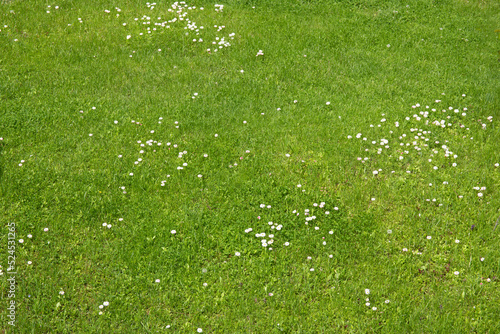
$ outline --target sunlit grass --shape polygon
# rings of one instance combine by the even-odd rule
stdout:
[[[16,331],[8,323],[7,312],[0,312],[1,327],[10,332],[99,333],[103,332],[256,333],[419,332],[498,332],[499,229],[493,230],[499,215],[498,187],[500,182],[498,66],[497,2],[421,1],[376,3],[372,1],[270,2],[229,1],[221,9],[206,1],[190,4],[181,11],[170,3],[71,1],[36,3],[11,1],[0,4],[0,185],[1,221],[16,224]],[[8,227],[2,229],[2,308],[8,306]]]

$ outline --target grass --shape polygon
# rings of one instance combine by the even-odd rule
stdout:
[[[499,4],[494,1],[260,1],[227,1],[219,12],[211,2],[195,1],[187,15],[200,31],[185,29],[186,20],[153,25],[176,17],[170,2],[160,2],[152,8],[141,1],[67,1],[61,3],[6,1],[0,5],[0,210],[2,246],[2,308],[0,329],[7,333],[126,333],[151,332],[202,333],[498,332],[500,252],[498,246],[500,229],[492,230],[499,213],[500,158],[498,49]],[[8,318],[10,301],[15,301],[15,322]],[[214,51],[222,37],[231,44]],[[10,239],[8,224],[15,229],[16,239]],[[6,278],[15,277],[14,289]]]

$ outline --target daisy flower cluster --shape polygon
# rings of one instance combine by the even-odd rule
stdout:
[[[386,161],[393,161],[406,169],[406,173],[412,173],[411,166],[418,162],[425,162],[429,172],[436,171],[447,166],[456,167],[458,156],[450,146],[453,144],[458,145],[456,132],[462,133],[462,139],[469,138],[471,129],[465,125],[467,118],[467,107],[458,108],[450,106],[446,108],[441,107],[441,100],[435,100],[432,104],[423,106],[419,104],[412,105],[412,114],[401,120],[395,120],[391,127],[383,113],[378,125],[371,124],[369,128],[380,129],[380,135],[375,131],[370,131],[373,138],[369,138],[361,132],[357,133],[354,137],[349,134],[348,139],[360,139],[365,145],[364,150],[368,156],[356,158],[362,163],[374,160],[376,155],[383,155],[386,159],[375,159],[387,165]],[[375,168],[372,174],[377,175],[386,171],[381,168]]]
[[[308,208],[304,209],[303,215],[305,220],[304,225],[308,226],[310,223],[314,222],[314,231],[320,231],[318,237],[318,242],[323,246],[327,246],[327,239],[326,241],[327,236],[323,235],[322,229],[319,225],[323,224],[321,222],[324,218],[330,216],[330,211],[326,210],[318,212],[321,213],[321,217],[318,217],[314,214],[317,209],[324,209],[326,204],[324,201],[319,203],[312,203],[312,209]],[[300,213],[298,210],[294,210],[290,213],[296,217],[300,217]],[[335,231],[331,230],[327,233],[330,235],[333,235]],[[333,209],[335,211],[339,211],[339,209],[336,205]],[[317,222],[316,219],[318,218],[320,219]],[[329,257],[332,258],[331,254]]]
[[[211,41],[205,41],[202,35],[208,30],[210,30],[212,25],[201,25],[191,18],[197,12],[204,11],[204,7],[198,7],[193,5],[189,5],[184,1],[177,1],[168,6],[168,9],[158,9],[158,3],[146,3],[147,9],[147,14],[142,15],[142,17],[134,17],[132,21],[126,22],[120,21],[120,25],[129,30],[126,33],[126,40],[131,40],[143,38],[146,36],[151,36],[157,33],[165,33],[166,30],[184,30],[183,35],[193,43],[201,44],[206,43],[213,46],[205,50],[210,54],[217,52],[221,49],[231,46],[230,40],[235,39],[235,33],[230,33],[226,35],[219,33],[226,28],[224,25],[213,25],[214,33],[208,32],[204,34],[215,35]],[[215,4],[215,11],[219,13],[223,11],[223,5]],[[104,14],[111,14],[111,10],[105,9]],[[128,56],[132,58],[135,50]],[[121,17],[118,12],[115,18]],[[120,13],[122,9],[115,8]],[[159,47],[158,52],[163,51]],[[157,16],[152,13],[158,12]]]
[[[263,238],[259,241],[261,242],[261,246],[265,247],[269,250],[274,250],[269,246],[274,243],[276,237],[274,233],[278,233],[284,228],[283,224],[273,222],[272,220],[267,223],[268,232],[260,232],[255,234],[255,238]],[[312,213],[316,209],[324,209],[326,204],[324,201],[319,203],[313,203],[312,205],[313,209],[307,209],[309,208],[303,210],[304,222],[306,226],[311,222],[315,221],[318,217]],[[327,245],[326,237],[323,235],[319,235],[318,240],[323,246]],[[294,217],[300,217],[301,213],[294,209],[291,213]],[[260,209],[272,209],[271,205],[260,204]],[[330,215],[330,211],[323,210],[321,218]],[[320,226],[314,226],[314,231],[320,231],[317,233],[322,233]],[[245,229],[245,233],[249,233],[253,231],[252,227]],[[290,245],[290,241],[286,241],[282,244],[286,247]],[[328,234],[333,235],[333,230],[330,230]],[[338,207],[334,207],[333,210],[338,211],[339,209]],[[267,210],[261,214],[263,215],[266,214]],[[257,218],[261,220],[260,214]],[[330,258],[334,257],[331,254]],[[317,223],[314,225],[318,225]]]
[[[366,297],[365,302],[365,306],[369,307],[373,311],[377,311],[378,309],[378,308],[370,303],[370,298],[368,297]],[[367,296],[370,295],[371,291],[370,289],[365,289],[364,291]],[[384,304],[389,304],[391,300],[387,299],[384,302]]]
[[[274,242],[275,235],[272,233],[266,234],[266,232],[255,233],[255,238],[263,238],[260,240],[262,248],[263,247],[268,247],[267,250],[272,250],[272,247],[270,247]],[[283,224],[272,223],[274,222],[270,221],[267,224],[268,228],[272,231],[279,231],[283,228]],[[261,204],[259,206],[260,209],[271,209],[272,207],[271,205]],[[245,233],[249,233],[253,231],[253,228],[249,228],[245,229]],[[260,216],[256,217],[260,220],[261,218]]]
[[[410,174],[418,174],[422,177],[429,176],[438,179],[445,175],[439,171],[459,167],[459,156],[456,152],[466,141],[474,140],[471,129],[475,130],[477,126],[473,123],[468,122],[470,112],[467,107],[443,107],[442,100],[436,100],[426,105],[415,104],[411,106],[411,114],[401,119],[389,123],[384,113],[378,124],[371,124],[367,135],[360,132],[355,135],[349,135],[347,140],[358,140],[362,143],[365,156],[360,156],[356,159],[362,164],[372,165],[370,174],[375,177],[386,176],[393,174],[399,175],[403,173]],[[446,186],[450,183],[446,180],[441,182],[433,182],[427,183],[431,192],[435,192],[442,188],[432,190],[438,185]],[[434,203],[439,207],[443,205],[440,198],[425,198],[425,202]],[[479,198],[483,197],[482,189],[477,189]],[[480,131],[487,128],[478,120],[481,125]],[[492,122],[494,117],[490,116],[487,121]]]
[[[102,315],[104,311],[105,306],[107,308],[109,306],[109,302],[108,301],[104,301],[103,304],[99,305],[99,310],[100,308],[99,315]]]
[[[51,10],[52,6],[51,5],[47,5],[46,13],[49,14],[51,13]],[[59,9],[59,5],[58,7],[57,5],[53,7],[56,11],[57,10]]]
[[[477,191],[477,196],[480,198],[484,197],[483,196],[483,191],[487,190],[486,189],[486,187],[473,187],[473,189]]]
[[[188,168],[188,162],[186,162],[186,158],[188,155],[188,151],[180,148],[178,144],[169,142],[165,142],[159,138],[155,129],[149,129],[149,139],[144,140],[140,139],[135,141],[137,153],[131,166],[134,171],[127,174],[132,177],[133,177],[138,170],[147,160],[149,156],[158,154],[161,152],[164,154],[177,154],[177,163],[176,170],[181,171]],[[171,178],[171,174],[165,174],[165,179],[161,180],[160,184],[163,188],[167,183],[167,179]],[[159,127],[163,126],[163,117],[159,117],[158,126]],[[179,122],[174,120],[173,124],[175,129],[179,129]],[[120,188],[123,194],[127,194],[126,187],[121,185]],[[142,123],[135,120],[131,120],[131,124],[142,125]],[[124,157],[123,154],[119,154],[117,158],[121,159]],[[196,173],[197,178],[202,178],[201,174]],[[208,155],[204,153],[203,157],[208,157]]]

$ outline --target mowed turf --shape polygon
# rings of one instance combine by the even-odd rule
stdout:
[[[461,332],[495,333],[500,330],[499,251],[500,171],[499,33],[500,5],[495,1],[230,1],[220,4],[209,2],[78,1],[51,2],[3,1],[0,7],[0,145],[1,297],[0,328],[8,333],[344,333]],[[8,306],[15,302],[15,321]]]

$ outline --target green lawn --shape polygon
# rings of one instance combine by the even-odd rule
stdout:
[[[264,1],[230,0],[220,6],[206,1],[149,3],[135,0],[62,0],[58,1],[2,1],[0,8],[0,241],[0,333],[498,333],[500,329],[500,227],[493,229],[500,215],[500,55],[500,2],[487,0],[359,1],[270,0]]]

